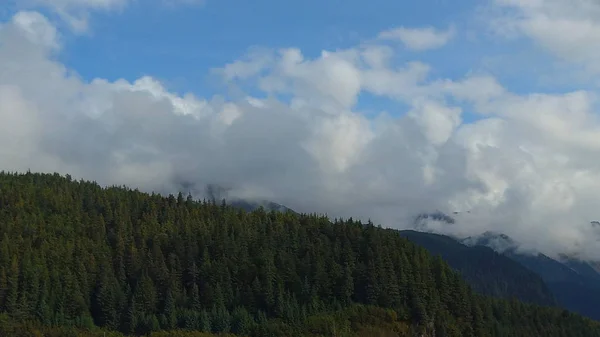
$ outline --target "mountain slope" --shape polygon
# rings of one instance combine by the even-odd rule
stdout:
[[[506,298],[515,297],[523,301],[545,305],[552,305],[556,304],[555,298],[542,279],[538,275],[509,258],[497,253],[490,248],[481,246],[469,247],[448,236],[422,232],[407,230],[399,232],[402,236],[425,248],[432,254],[441,256],[452,268],[456,269],[475,290],[483,294]]]
[[[164,336],[183,336],[175,330],[187,330],[187,336],[202,335],[199,331],[217,333],[228,332],[248,336],[520,336],[600,336],[600,324],[563,310],[483,297],[473,293],[461,277],[439,258],[435,258],[394,231],[352,221],[331,221],[324,217],[258,210],[249,214],[234,208],[172,196],[151,195],[124,188],[104,188],[89,182],[75,182],[57,175],[0,173],[0,313],[0,335],[73,335],[75,327],[89,336],[96,335],[99,327],[125,334]]]
[[[588,263],[566,258],[564,262],[553,259],[541,253],[531,254],[520,253],[514,240],[505,235],[498,233],[487,232],[478,237],[468,238],[462,241],[475,245],[484,245],[502,251],[504,255],[512,259],[541,276],[561,306],[594,319],[600,320],[600,307],[596,304],[600,303],[600,278],[597,273]]]
[[[527,255],[510,252],[505,253],[505,254],[541,276],[556,297],[560,305],[570,310],[600,321],[600,308],[597,304],[600,303],[600,283],[597,279],[578,272],[566,265],[542,254],[534,255]]]
[[[590,279],[594,279],[600,282],[600,274],[596,268],[595,264],[590,262],[578,260],[578,259],[563,255],[560,259],[562,263],[570,268],[574,271],[583,276]]]

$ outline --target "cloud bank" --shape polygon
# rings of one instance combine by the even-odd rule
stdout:
[[[222,184],[235,196],[269,199],[297,210],[373,220],[388,227],[407,228],[416,214],[437,209],[449,213],[460,212],[454,225],[430,223],[431,229],[466,236],[492,230],[510,235],[525,245],[554,256],[560,253],[577,254],[583,258],[600,259],[600,229],[589,222],[600,219],[598,210],[600,183],[600,121],[598,117],[597,91],[583,90],[561,93],[513,93],[490,75],[468,74],[458,79],[434,78],[431,65],[416,61],[394,64],[394,48],[375,42],[307,58],[300,49],[257,50],[214,71],[239,93],[250,87],[255,96],[243,95],[228,101],[219,96],[206,98],[171,93],[159,81],[147,76],[134,81],[83,80],[54,57],[60,52],[60,33],[41,13],[21,12],[0,27],[0,149],[0,168],[5,170],[59,172],[105,184],[124,184],[146,190],[173,192],[187,188],[200,193],[206,184]],[[519,32],[543,44],[545,38],[531,33],[526,24],[541,1],[504,1],[500,4],[522,12],[515,22]],[[363,94],[390,100],[389,110],[372,117],[361,112],[358,103],[369,103]],[[575,63],[593,59],[593,50],[584,49],[580,57],[570,59]],[[475,121],[465,122],[465,110],[478,115]]]
[[[500,14],[493,17],[494,29],[499,33],[506,36],[519,36],[523,35],[532,39],[539,46],[559,56],[562,60],[581,65],[586,71],[590,71],[596,74],[600,73],[600,45],[596,42],[600,41],[600,2],[595,0],[493,0],[493,9]]]

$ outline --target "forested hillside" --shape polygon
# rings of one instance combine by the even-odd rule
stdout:
[[[200,332],[215,333],[225,332],[251,336],[498,336],[600,336],[600,327],[598,323],[560,309],[539,307],[519,302],[485,298],[474,294],[461,277],[439,258],[435,258],[394,231],[350,220],[331,221],[322,216],[258,211],[248,213],[228,206],[195,201],[191,197],[150,195],[125,188],[103,188],[93,183],[76,181],[58,175],[0,173],[0,335],[21,336],[41,335],[56,336],[80,335],[100,336],[98,328],[128,334],[150,334],[157,336],[205,336]]]

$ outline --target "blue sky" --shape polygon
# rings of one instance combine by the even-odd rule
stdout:
[[[431,76],[456,79],[473,72],[491,73],[502,83],[518,93],[539,89],[547,91],[571,89],[571,83],[563,84],[541,80],[540,73],[550,76],[555,71],[553,58],[547,54],[540,53],[531,41],[524,39],[509,40],[496,38],[484,27],[485,19],[480,17],[488,1],[466,0],[462,1],[426,0],[417,2],[376,0],[370,2],[333,0],[327,1],[290,1],[260,0],[252,1],[210,0],[201,5],[167,6],[156,1],[135,1],[116,11],[91,11],[89,22],[90,30],[83,34],[76,34],[63,27],[64,47],[58,57],[66,65],[88,80],[98,77],[114,80],[122,78],[132,81],[144,75],[150,75],[162,81],[170,90],[180,93],[190,92],[207,98],[224,90],[211,74],[211,69],[220,67],[241,57],[252,47],[280,48],[295,47],[300,49],[306,57],[316,57],[324,50],[333,51],[352,47],[376,37],[378,33],[398,26],[413,27],[431,26],[441,30],[453,25],[457,31],[456,37],[443,48],[415,53],[408,50],[402,50],[394,56],[399,63],[417,60],[433,65]],[[363,110],[384,110],[392,101],[363,93],[357,108]],[[52,17],[52,12],[44,11]]]
[[[90,19],[90,32],[83,35],[64,32],[66,44],[59,58],[86,79],[101,77],[111,80],[122,78],[133,80],[144,75],[151,75],[164,81],[175,91],[191,91],[198,94],[212,93],[215,89],[208,75],[211,68],[220,67],[241,57],[253,46],[273,48],[298,47],[306,57],[317,57],[321,51],[349,48],[365,40],[373,39],[379,32],[399,26],[415,27],[432,26],[442,29],[454,24],[461,30],[453,43],[440,50],[415,54],[408,52],[396,56],[402,60],[418,59],[435,64],[434,74],[453,77],[463,76],[467,71],[485,69],[480,60],[487,55],[497,55],[501,47],[490,41],[470,41],[468,34],[477,29],[476,14],[481,1],[466,0],[458,2],[445,0],[429,0],[414,2],[379,0],[370,1],[368,5],[360,1],[280,1],[270,0],[244,1],[207,1],[204,5],[168,7],[164,5],[139,1],[131,3],[118,12],[93,12]]]
[[[368,7],[359,1],[276,1],[272,0],[242,1],[225,0],[221,1],[209,1],[205,5],[196,7],[185,6],[168,9],[161,5],[145,6],[138,2],[130,5],[121,13],[97,14],[92,17],[93,33],[88,36],[70,37],[62,58],[86,78],[103,77],[114,79],[121,77],[132,80],[146,73],[184,87],[176,89],[199,91],[204,87],[208,70],[233,61],[245,54],[250,47],[261,46],[273,48],[298,47],[308,56],[317,56],[323,49],[332,50],[350,47],[363,40],[373,38],[379,32],[401,24],[410,25],[434,24],[443,28],[454,21],[465,17],[473,8],[452,6],[450,1],[431,0],[416,2],[402,2],[382,0],[370,1]],[[465,6],[475,1],[463,1]]]

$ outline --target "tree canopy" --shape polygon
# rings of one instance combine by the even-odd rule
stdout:
[[[93,182],[77,181],[56,174],[0,173],[0,331],[0,335],[19,336],[20,332],[44,333],[48,336],[98,336],[99,328],[116,335],[203,336],[213,333],[226,333],[249,336],[474,336],[600,336],[600,324],[558,308],[538,306],[517,301],[484,297],[473,292],[466,282],[442,260],[390,230],[348,219],[331,220],[324,216],[257,210],[250,213],[222,204],[195,200],[190,196],[149,194],[123,187],[104,188]]]

